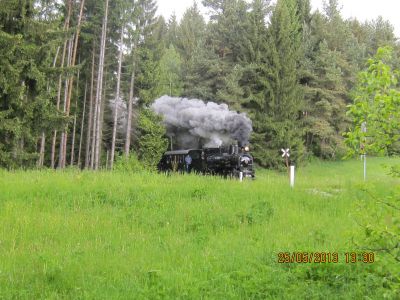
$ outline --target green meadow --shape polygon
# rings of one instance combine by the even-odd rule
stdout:
[[[298,170],[294,189],[290,189],[287,174],[264,170],[258,170],[256,180],[240,182],[227,179],[189,175],[167,175],[146,173],[100,172],[69,170],[63,172],[49,171],[0,171],[0,299],[381,299],[384,292],[384,285],[374,274],[380,267],[380,253],[375,253],[375,263],[346,263],[344,253],[358,251],[356,242],[365,234],[358,224],[357,208],[360,201],[369,201],[371,193],[377,196],[387,196],[394,192],[400,181],[389,176],[385,167],[399,163],[399,159],[374,158],[368,160],[368,182],[362,180],[362,161],[314,162]],[[278,263],[279,252],[338,252],[339,263]]]

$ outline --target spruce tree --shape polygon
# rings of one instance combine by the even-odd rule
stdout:
[[[51,76],[50,70],[54,57],[55,47],[51,40],[54,36],[47,35],[46,31],[54,27],[52,21],[42,20],[37,14],[32,0],[24,1],[7,1],[0,6],[0,134],[0,166],[9,168],[18,167],[27,167],[32,166],[38,157],[37,152],[37,143],[43,132],[47,131],[49,127],[54,126],[54,122],[59,122],[52,101],[53,85],[48,80]]]
[[[304,155],[302,110],[304,106],[302,90],[299,81],[299,74],[298,69],[302,55],[301,26],[298,19],[296,0],[278,0],[272,16],[268,30],[268,44],[266,60],[266,88],[264,92],[264,100],[259,110],[254,115],[254,145],[255,155],[259,163],[264,166],[277,167],[282,166],[282,160],[280,153],[280,148],[290,148],[292,162],[299,163]]]
[[[157,71],[157,96],[167,95],[172,96],[181,96],[183,88],[182,87],[182,64],[181,59],[179,53],[175,49],[175,47],[171,44],[165,51],[159,63]]]

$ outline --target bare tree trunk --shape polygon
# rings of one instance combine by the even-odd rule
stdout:
[[[117,130],[118,112],[118,103],[120,99],[120,94],[121,72],[122,65],[123,43],[123,36],[124,28],[122,25],[121,30],[120,43],[119,56],[118,60],[119,59],[117,75],[117,84],[115,100],[114,107],[114,113],[112,141],[111,153],[110,162],[110,167],[111,171],[113,169],[113,165],[115,154],[115,147]]]
[[[77,49],[81,27],[81,24],[85,0],[81,0],[80,8],[80,12],[78,18],[77,28],[72,41],[71,42],[71,53],[69,66],[75,67],[77,53]],[[70,106],[73,88],[74,76],[70,76],[68,84],[67,95],[65,105],[65,113],[68,118],[70,111]],[[66,159],[66,153],[68,134],[68,127],[63,131],[62,148],[64,152],[63,155],[63,167],[65,167]]]
[[[62,169],[63,168],[65,168],[66,158],[66,147],[65,140],[67,129],[63,129],[65,130],[61,133],[60,145],[59,154],[59,163],[58,167]],[[65,78],[64,93],[64,101],[63,112],[66,113],[67,100],[68,96],[69,78]],[[68,47],[67,66],[68,68],[71,64],[72,46],[72,40],[71,38],[68,42],[69,46]]]
[[[44,161],[45,145],[45,133],[43,130],[41,137],[40,150],[39,159],[37,165],[38,169],[39,168],[43,167]]]
[[[78,20],[77,27],[73,44],[73,48],[70,67],[71,66],[75,66],[77,53],[77,49],[78,45],[80,32],[81,28],[81,24],[85,2],[85,0],[81,0],[80,11],[78,18]],[[70,110],[70,105],[72,94],[74,77],[72,76],[69,82],[68,94],[66,106],[66,111],[68,117]]]
[[[109,152],[110,152],[107,148],[106,159],[106,171],[108,169],[109,159]]]
[[[51,152],[51,168],[54,169],[55,167],[55,156],[56,148],[57,134],[57,130],[54,130],[53,134]],[[60,73],[59,78],[57,96],[57,112],[59,112],[60,108],[61,96],[62,82],[62,78]],[[63,54],[62,58],[61,67],[63,67],[65,58],[65,53],[66,49],[67,41],[65,41],[64,46]]]
[[[90,165],[92,170],[94,170],[95,169],[96,151],[97,137],[98,139],[97,132],[97,120],[100,116],[99,115],[99,97],[98,99],[99,87],[101,90],[102,86],[99,86],[100,66],[101,57],[102,51],[101,51],[103,35],[104,31],[104,23],[103,21],[102,30],[102,34],[100,43],[99,54],[99,63],[97,72],[96,89],[96,94],[94,104],[93,120],[92,131],[92,139],[91,160]]]
[[[99,169],[101,169],[101,157],[103,149],[102,145],[103,137],[103,133],[104,115],[106,104],[105,98],[106,99],[105,93],[102,94],[104,94],[101,100],[100,107],[100,119],[98,120],[99,124],[100,131],[99,132],[99,139],[100,143],[99,152],[98,158],[99,156]],[[106,79],[107,69],[105,69],[103,73],[104,82],[103,85],[103,91],[106,91],[107,83]],[[107,168],[107,163],[106,165],[106,170]]]
[[[97,108],[98,102],[97,104],[97,99],[98,98],[94,99],[94,76],[95,72],[94,73],[95,67],[94,63],[95,61],[95,43],[93,46],[92,70],[91,95],[91,102],[95,101],[92,103],[91,107],[93,106],[93,109],[91,119],[91,128],[92,134],[91,132],[92,138],[91,143],[90,164],[90,168],[94,170],[94,164],[96,136],[97,113]],[[96,83],[96,89],[97,87],[97,81]],[[97,96],[97,92],[96,90],[96,94]]]
[[[60,168],[64,168],[65,166],[66,154],[66,150],[64,146],[64,141],[67,129],[64,129],[61,135],[60,142],[59,156],[59,160],[58,167]],[[65,114],[67,105],[68,93],[69,79],[67,78],[65,79],[64,96],[64,104],[63,111]],[[71,65],[72,47],[72,38],[68,39],[68,53],[66,66],[68,67]],[[68,25],[67,30],[69,29],[69,24],[72,13],[72,0],[68,0],[68,13],[67,17],[68,21]]]
[[[70,162],[70,166],[72,166],[74,165],[74,161],[75,143],[76,129],[76,125],[77,117],[75,113],[74,117],[73,130],[72,140],[71,153]]]
[[[133,101],[134,97],[134,93],[135,75],[135,62],[133,62],[133,67],[131,77],[130,89],[128,103],[128,113],[127,128],[126,132],[125,149],[125,155],[127,159],[129,157],[131,140],[132,120]]]
[[[51,151],[51,168],[55,169],[55,156],[56,148],[57,134],[57,130],[54,130],[53,135]],[[72,10],[72,2],[69,0],[68,3],[68,12],[64,25],[64,32],[67,32],[69,29],[70,18]],[[61,98],[62,80],[62,76],[60,73],[59,78],[59,82],[57,94],[57,111],[59,111],[60,107]],[[68,41],[67,39],[64,41],[63,52],[60,66],[61,66],[62,69],[64,66],[65,57],[67,49],[67,45]]]
[[[102,33],[101,45],[100,50],[99,67],[96,94],[97,118],[96,131],[95,129],[96,135],[95,152],[95,156],[94,169],[98,171],[100,160],[100,150],[101,142],[100,144],[101,134],[101,111],[103,83],[104,61],[105,52],[106,38],[107,25],[108,17],[108,0],[106,0],[105,14],[103,22]]]
[[[76,129],[77,113],[79,94],[79,78],[80,72],[78,69],[77,80],[76,88],[77,92],[76,94],[75,109],[74,119],[73,128],[73,132],[71,148],[70,163],[71,167],[72,166],[74,165],[75,153],[75,147]]]
[[[77,164],[80,169],[81,167],[81,154],[83,137],[85,118],[86,107],[87,97],[87,80],[85,84],[84,99],[84,104],[83,108],[81,124],[80,137],[78,155],[78,160]]]
[[[93,154],[93,149],[91,146],[91,138],[93,126],[93,102],[94,92],[95,60],[95,44],[93,41],[92,58],[92,64],[91,77],[90,98],[89,112],[88,121],[88,125],[86,141],[86,147],[85,164],[85,168],[88,169],[90,164],[93,159],[90,159],[91,155],[92,152]]]
[[[41,140],[41,145],[40,150],[38,163],[38,167],[40,168],[44,166],[45,145],[45,139],[46,141],[45,133],[46,132],[42,131]],[[56,53],[53,62],[52,67],[55,68],[59,53],[60,49],[60,47],[57,47]],[[47,90],[49,93],[50,88],[49,81],[47,83]]]

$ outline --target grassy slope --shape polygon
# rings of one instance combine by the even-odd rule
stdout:
[[[360,161],[329,163],[315,163],[299,171],[295,190],[288,189],[287,176],[269,171],[260,171],[256,181],[240,182],[207,177],[187,176],[167,176],[146,174],[100,173],[69,171],[64,173],[48,171],[38,172],[0,172],[0,298],[88,298],[103,299],[210,298],[217,299],[238,298],[308,298],[338,299],[359,298],[366,295],[376,299],[381,296],[379,286],[369,276],[370,268],[379,267],[379,261],[372,265],[345,265],[343,252],[356,250],[350,239],[362,233],[354,221],[355,200],[365,196],[362,191],[362,166]],[[339,264],[277,264],[277,253],[283,251],[336,251],[341,253]],[[368,164],[370,177],[369,183],[378,195],[391,193],[394,180],[385,174],[382,163],[393,164],[399,160],[371,159]]]

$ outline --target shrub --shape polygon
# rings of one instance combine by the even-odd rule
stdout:
[[[114,164],[114,170],[129,172],[140,172],[144,170],[144,168],[142,164],[138,159],[137,155],[133,152],[131,152],[129,157],[128,158],[124,155],[118,156]]]

